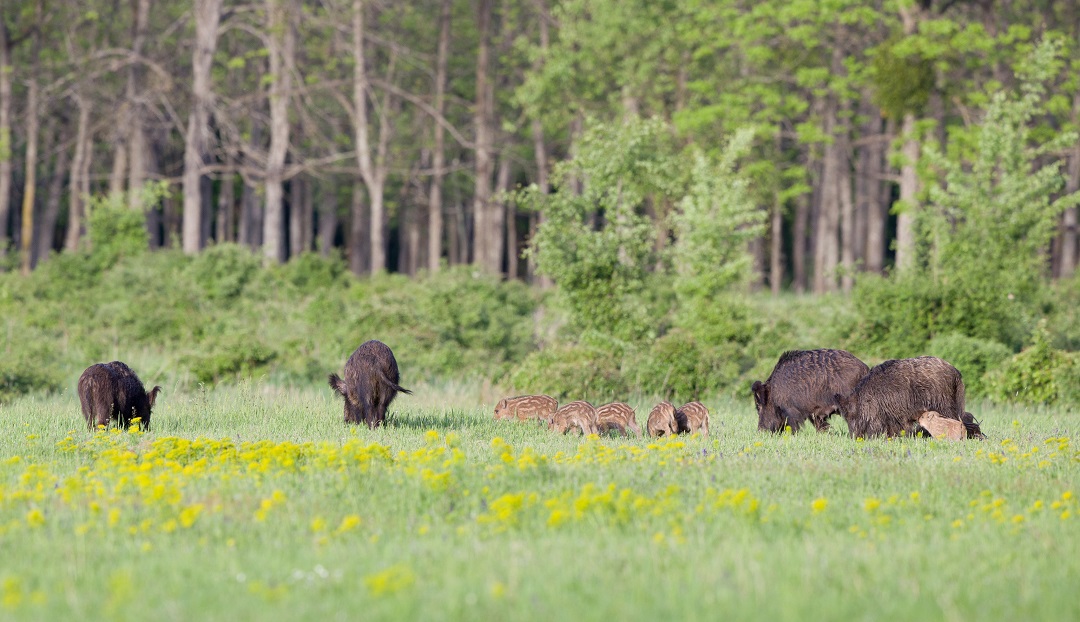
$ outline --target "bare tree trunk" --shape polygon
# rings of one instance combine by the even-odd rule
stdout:
[[[235,188],[236,176],[233,170],[234,161],[231,153],[227,153],[225,163],[226,171],[220,178],[220,190],[218,198],[218,207],[215,240],[218,244],[227,242],[236,241],[235,229],[236,223],[236,207]]]
[[[298,176],[292,178],[290,182],[289,207],[289,243],[288,256],[293,257],[302,253],[304,249],[303,242],[303,196],[305,191],[306,179]]]
[[[820,185],[821,191],[820,206],[816,225],[814,279],[814,293],[833,292],[836,288],[836,271],[839,261],[838,230],[840,211],[840,188],[838,180],[841,156],[840,151],[835,139],[837,132],[837,101],[830,95],[825,105],[825,134],[834,137],[833,141],[824,147]]]
[[[367,213],[367,207],[364,201],[364,189],[360,181],[356,181],[353,186],[351,209],[350,235],[348,240],[349,248],[349,260],[350,270],[355,274],[363,274],[370,271],[370,263],[371,253],[365,251],[364,244],[370,242],[370,234],[368,230],[370,219]]]
[[[776,191],[774,199],[774,203],[771,215],[770,244],[770,262],[769,279],[771,293],[775,296],[781,293],[783,274],[783,206],[780,192]]]
[[[6,23],[0,18],[0,256],[7,252],[9,215],[12,183],[12,132],[11,123],[13,88],[12,82],[13,68],[11,64],[11,44]]]
[[[318,251],[323,258],[328,257],[333,246],[338,220],[338,194],[335,183],[330,183],[323,186],[325,190],[319,201],[318,224]]]
[[[243,181],[240,209],[240,220],[238,226],[238,234],[239,242],[250,247],[252,251],[257,251],[261,245],[263,222],[263,216],[260,202],[258,201],[257,188],[247,179],[242,177]],[[250,143],[252,151],[258,150],[261,146],[263,126],[253,121],[250,130]]]
[[[808,287],[808,278],[806,266],[807,250],[807,240],[810,212],[810,194],[802,194],[796,200],[796,206],[793,231],[792,254],[794,290],[798,293],[804,293]]]
[[[428,199],[428,270],[433,273],[439,271],[442,252],[443,226],[443,202],[442,191],[445,172],[445,142],[443,125],[436,120],[434,127],[433,171]],[[447,80],[451,19],[452,0],[441,0],[440,31],[437,51],[436,72],[434,90],[434,108],[441,117],[445,112],[445,92]]]
[[[495,202],[498,212],[493,214],[501,224],[501,228],[506,237],[501,245],[505,250],[506,258],[506,274],[509,279],[517,278],[518,258],[516,227],[516,209],[514,203],[506,200],[506,193],[510,191],[512,167],[508,151],[504,152],[500,158],[497,176],[497,190],[499,194]]]
[[[198,189],[208,155],[209,131],[209,113],[212,102],[211,71],[214,52],[216,47],[222,4],[222,0],[195,0],[193,9],[195,22],[195,43],[192,55],[193,87],[192,91],[193,101],[185,139],[183,182],[183,251],[187,254],[196,254],[206,243],[201,234],[203,209],[200,203],[201,195]],[[223,232],[219,229],[218,240],[222,239]]]
[[[473,255],[475,264],[494,274],[499,271],[498,259],[495,255],[495,244],[493,234],[501,238],[501,231],[494,228],[494,223],[490,223],[492,190],[494,128],[492,126],[493,108],[493,83],[491,77],[491,41],[493,0],[479,0],[477,18],[479,45],[476,69],[476,95],[474,119],[476,138],[475,165],[475,183],[473,213]]]
[[[915,136],[915,118],[912,113],[904,114],[902,131],[904,142],[902,149],[903,162],[901,166],[899,200],[902,204],[897,216],[896,249],[896,268],[899,273],[908,272],[914,266],[915,239],[914,224],[918,187],[916,165],[919,155],[919,148]]]
[[[66,170],[69,166],[70,153],[68,149],[62,147],[57,155],[49,185],[44,210],[37,233],[36,246],[32,261],[34,266],[47,259],[54,246],[57,220],[58,222],[63,193]]]
[[[302,210],[300,243],[303,252],[307,252],[312,250],[313,237],[314,233],[314,209],[315,179],[308,179],[304,185],[304,192],[301,199],[301,210]]]
[[[25,158],[25,181],[23,197],[21,227],[21,270],[24,275],[29,274],[32,266],[32,254],[34,223],[34,208],[36,197],[36,180],[41,107],[39,100],[39,85],[37,79],[41,46],[41,26],[43,9],[42,0],[35,2],[35,22],[38,26],[34,30],[31,48],[30,70],[27,82],[26,132],[27,140]]]
[[[1063,214],[1060,241],[1060,258],[1058,274],[1060,278],[1065,279],[1071,278],[1076,269],[1077,261],[1077,245],[1078,213],[1078,207],[1070,207]],[[1067,160],[1065,193],[1071,193],[1080,190],[1080,144],[1075,144]],[[1073,114],[1074,120],[1080,118],[1080,92],[1073,94]]]
[[[283,211],[283,188],[284,168],[289,142],[289,125],[288,112],[291,87],[291,72],[286,70],[294,63],[296,38],[294,26],[296,15],[294,0],[266,0],[268,17],[270,74],[273,79],[269,92],[270,106],[270,146],[267,156],[265,209],[263,227],[263,254],[269,261],[279,263],[285,260],[285,249]]]
[[[65,251],[72,252],[77,250],[83,223],[84,206],[89,194],[89,161],[91,157],[91,149],[89,131],[90,105],[88,101],[77,93],[73,98],[78,112],[75,149],[75,154],[72,159],[69,180],[69,204],[68,227],[65,239]]]
[[[145,72],[141,62],[135,62],[129,65],[126,92],[126,99],[129,115],[127,120],[129,136],[128,146],[130,150],[129,159],[128,202],[131,209],[142,209],[142,191],[147,175],[148,143],[145,126],[146,108],[144,93],[146,89],[143,76]],[[150,0],[133,0],[134,11],[132,33],[132,54],[137,59],[141,57],[148,30]]]
[[[852,196],[850,128],[846,120],[840,120],[839,131],[835,139],[839,166],[836,179],[839,202],[841,243],[840,254],[841,286],[843,291],[850,292],[854,284],[855,258],[855,209]],[[845,102],[841,107],[840,118],[847,119],[848,106]]]

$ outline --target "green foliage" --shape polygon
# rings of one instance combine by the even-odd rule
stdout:
[[[863,337],[873,346],[895,355],[919,351],[932,336],[954,332],[985,340],[1001,342],[1017,350],[1024,343],[1044,302],[1045,262],[1042,252],[1048,245],[1061,211],[1080,200],[1078,192],[1052,199],[1064,184],[1057,161],[1043,165],[1047,158],[1078,138],[1068,131],[1041,145],[1034,142],[1029,122],[1039,113],[1044,84],[1058,49],[1052,43],[1036,47],[1027,77],[1016,94],[994,93],[982,123],[956,142],[973,147],[942,155],[932,143],[924,147],[925,166],[939,175],[928,188],[929,205],[918,211],[920,266],[911,272],[883,283],[874,278],[862,279],[855,294]]]
[[[874,87],[873,91],[875,103],[891,118],[900,119],[907,113],[921,115],[933,88],[935,79],[933,62],[925,58],[916,51],[907,50],[910,46],[895,38],[883,43],[874,50],[870,65],[870,74]]]
[[[244,246],[230,243],[211,246],[195,257],[186,270],[197,286],[209,300],[227,302],[237,299],[244,291],[246,286],[256,279],[261,270],[262,262],[251,250]]]
[[[92,198],[88,206],[87,231],[91,249],[90,260],[100,269],[113,265],[119,258],[137,256],[147,252],[149,238],[145,223],[145,215],[140,211],[131,209],[127,206],[128,200],[126,193],[111,194]],[[141,191],[141,205],[152,205],[169,194],[167,182],[150,182]]]
[[[987,374],[985,382],[988,394],[994,402],[1030,405],[1040,404],[1051,405],[1059,404],[1080,405],[1080,391],[1076,388],[1080,382],[1080,372],[1075,356],[1052,347],[1045,322],[1041,322],[1034,334],[1032,345],[1010,359],[1003,365]]]
[[[985,396],[987,391],[983,378],[986,372],[996,368],[1013,355],[1013,351],[1004,344],[966,336],[957,332],[932,338],[929,343],[927,353],[941,358],[949,362],[961,372],[967,394],[971,396]]]
[[[256,334],[225,333],[211,342],[208,349],[191,356],[187,360],[188,367],[198,381],[207,384],[249,376],[275,359],[276,354],[273,349],[262,343]]]
[[[584,399],[592,401],[596,405],[616,399],[624,400],[634,387],[622,368],[622,361],[626,353],[617,348],[599,346],[592,344],[559,344],[532,353],[521,362],[506,379],[509,385],[522,392],[551,395],[560,401]]]
[[[6,347],[0,353],[0,404],[10,401],[18,396],[38,392],[50,392],[59,390],[62,382],[62,375],[57,364],[55,350],[47,335],[20,324],[10,319],[0,330],[5,332]]]
[[[649,349],[636,358],[632,373],[635,387],[646,394],[659,395],[680,403],[711,396],[721,387],[728,387],[735,383],[741,371],[741,350],[735,342],[706,342],[684,329],[676,328],[654,341]]]

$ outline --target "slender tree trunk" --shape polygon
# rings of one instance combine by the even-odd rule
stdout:
[[[776,191],[771,216],[770,239],[770,262],[769,279],[771,293],[775,296],[781,293],[783,274],[783,206],[780,192]]]
[[[11,122],[13,91],[12,79],[13,69],[11,62],[11,44],[6,23],[0,18],[0,256],[7,252],[12,182],[12,133]]]
[[[188,254],[195,254],[205,245],[205,239],[201,238],[203,207],[200,203],[201,193],[197,191],[203,173],[202,169],[208,158],[209,128],[209,113],[212,102],[211,71],[222,7],[222,0],[195,0],[193,9],[195,22],[195,43],[192,55],[193,87],[192,91],[193,101],[185,139],[183,182],[183,251]],[[223,232],[219,230],[217,239],[221,240]]]
[[[56,226],[59,216],[63,194],[66,171],[69,167],[70,153],[68,149],[60,148],[53,169],[53,173],[49,183],[44,212],[38,228],[36,246],[33,260],[34,266],[48,259],[50,253],[53,249],[56,236]]]
[[[349,243],[349,265],[352,272],[359,275],[370,271],[369,262],[372,254],[364,248],[365,243],[370,243],[371,236],[369,232],[370,220],[364,198],[365,191],[361,182],[357,181],[353,186]]]
[[[303,252],[307,252],[312,250],[313,237],[314,233],[314,211],[315,179],[309,179],[305,182],[301,205],[302,212],[300,244]]]
[[[295,257],[304,251],[303,236],[304,219],[303,214],[303,196],[305,191],[306,179],[299,176],[292,178],[290,182],[289,207],[289,242],[288,257]]]
[[[918,182],[916,166],[919,155],[919,148],[915,136],[915,118],[912,113],[904,114],[902,130],[904,141],[902,152],[903,160],[900,171],[900,182],[899,197],[901,208],[897,215],[896,250],[895,264],[898,272],[902,273],[910,271],[914,265],[915,239],[914,222],[917,205]]]
[[[808,278],[806,266],[807,250],[807,239],[810,216],[810,194],[802,194],[796,199],[794,220],[792,250],[793,278],[794,288],[797,293],[804,293],[808,287]]]
[[[1076,269],[1078,246],[1077,242],[1079,218],[1077,207],[1070,207],[1063,213],[1060,240],[1060,258],[1058,274],[1060,278],[1065,279],[1071,278]],[[1066,169],[1066,180],[1065,193],[1071,193],[1080,190],[1080,144],[1075,144],[1067,160]],[[1080,119],[1080,92],[1073,94],[1073,119]]]
[[[443,224],[443,202],[442,191],[445,172],[445,142],[443,125],[436,120],[433,129],[434,133],[433,170],[428,200],[428,270],[433,273],[439,271],[442,254]],[[447,80],[452,4],[452,0],[442,0],[441,5],[439,38],[437,50],[436,71],[434,90],[434,106],[438,115],[443,116],[445,112],[445,92]]]
[[[263,254],[269,261],[279,263],[285,260],[285,247],[283,213],[283,191],[284,167],[289,143],[289,94],[291,90],[291,72],[286,70],[294,63],[296,38],[294,26],[296,13],[293,0],[267,0],[270,74],[273,79],[269,90],[270,108],[270,146],[267,154],[265,208],[263,227]]]
[[[71,164],[71,173],[69,177],[69,200],[68,227],[65,239],[65,250],[69,252],[77,251],[83,223],[84,206],[89,194],[89,161],[91,157],[91,149],[89,132],[90,104],[83,96],[76,94],[73,98],[78,114],[75,149]]]
[[[493,0],[479,0],[477,18],[479,44],[476,68],[476,95],[474,119],[476,138],[475,165],[475,182],[473,212],[473,255],[475,264],[494,274],[500,270],[499,261],[495,254],[496,249],[495,236],[501,237],[501,230],[496,229],[492,220],[492,202],[493,150],[494,130],[492,126],[493,86],[491,75],[491,48]]]
[[[840,254],[841,286],[843,291],[850,292],[854,284],[855,260],[855,209],[852,194],[850,128],[846,120],[841,120],[836,140],[839,163],[836,180],[840,211],[840,223],[841,243]],[[848,107],[845,103],[841,109],[841,119],[846,119]]]
[[[837,122],[838,106],[833,96],[829,96],[825,106],[825,134],[833,137],[833,141],[825,146],[823,153],[822,170],[820,181],[821,194],[819,211],[816,225],[814,279],[814,293],[830,292],[836,289],[836,272],[839,262],[838,228],[840,213],[840,185],[838,179],[840,173],[841,159],[840,147],[837,143],[838,124]]]
[[[29,274],[32,266],[32,255],[34,220],[34,208],[36,197],[36,180],[40,118],[39,86],[37,80],[41,43],[41,35],[40,28],[35,28],[31,51],[30,72],[27,82],[26,134],[27,140],[25,158],[25,180],[23,196],[20,240],[21,252],[21,270],[24,275]],[[42,5],[40,0],[35,4],[36,23],[41,25]]]
[[[536,112],[533,117],[531,124],[535,160],[537,167],[537,175],[536,182],[539,192],[545,196],[550,193],[548,156],[543,125]],[[550,43],[549,17],[546,0],[536,0],[539,22],[540,56],[534,65],[534,72],[542,69],[547,57]],[[543,224],[545,217],[542,212],[532,212],[529,217],[529,243],[531,244],[539,227]],[[548,275],[542,275],[539,279],[539,285],[543,288],[550,288],[554,283]],[[527,267],[527,273],[531,281],[535,277],[535,261],[530,257]]]
[[[506,273],[508,278],[512,279],[517,277],[518,265],[518,255],[516,229],[516,208],[513,201],[505,200],[511,184],[512,164],[508,153],[504,151],[500,159],[497,175],[497,187],[499,195],[496,201],[496,206],[498,210],[497,218],[502,224],[501,228],[506,237],[501,245],[505,250],[506,258]]]
[[[146,89],[144,76],[145,70],[140,62],[129,64],[126,97],[129,114],[129,138],[128,145],[130,149],[129,159],[128,202],[131,209],[141,209],[143,205],[142,189],[147,177],[149,149],[145,126],[146,109],[144,93]],[[138,58],[142,55],[148,29],[150,4],[150,0],[133,0],[134,13],[131,51],[134,57]]]
[[[321,257],[328,257],[333,247],[338,218],[338,203],[339,199],[336,184],[330,183],[323,186],[325,191],[319,202],[318,223],[318,249]]]

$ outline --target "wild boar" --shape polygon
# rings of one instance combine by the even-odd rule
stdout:
[[[344,371],[344,380],[335,373],[329,374],[329,385],[344,398],[344,423],[365,423],[372,429],[382,424],[385,420],[387,408],[399,392],[407,394],[413,393],[399,385],[399,372],[395,357],[388,345],[376,340],[371,340],[361,344],[347,360]]]
[[[667,435],[674,435],[678,433],[679,428],[676,417],[676,410],[670,402],[666,401],[662,401],[651,410],[647,422],[647,431],[650,436],[657,437]]]
[[[886,361],[876,366],[846,395],[835,395],[840,413],[846,421],[852,436],[866,438],[880,435],[893,436],[903,433],[915,435],[919,418],[924,412],[933,411],[945,418],[963,422],[965,390],[960,372],[949,363],[937,357],[921,356],[921,357]]]
[[[633,431],[639,437],[643,434],[636,420],[636,414],[632,407],[625,403],[619,402],[613,402],[596,408],[598,431],[605,432],[614,430],[629,437],[628,429]]]
[[[123,362],[115,361],[109,363],[100,363],[88,367],[79,378],[78,391],[83,415],[89,429],[101,425],[108,426],[112,421],[116,421],[120,427],[126,428],[138,417],[141,430],[149,429],[151,413],[157,397],[161,390],[161,386],[155,386],[149,393],[133,370]]]
[[[917,422],[919,426],[917,433],[925,433],[925,435],[938,439],[957,440],[964,440],[967,436],[967,432],[964,425],[961,421],[943,417],[938,413],[934,411],[929,411],[920,415]]]
[[[546,395],[527,395],[501,399],[494,408],[494,420],[502,420],[515,419],[522,421],[533,418],[546,421],[551,419],[558,408],[558,404],[556,399]]]
[[[676,417],[679,427],[678,433],[691,433],[700,431],[704,436],[708,436],[710,419],[708,409],[700,401],[692,401],[676,409]]]
[[[828,418],[838,410],[835,394],[846,395],[869,371],[868,366],[849,352],[835,349],[790,350],[781,356],[768,379],[763,383],[755,380],[752,389],[759,418],[759,431],[782,432],[788,425],[795,433],[808,418],[819,432],[829,429]]]
[[[549,430],[562,434],[573,428],[579,429],[584,434],[598,434],[596,410],[588,401],[573,401],[563,406],[556,411],[548,423]]]

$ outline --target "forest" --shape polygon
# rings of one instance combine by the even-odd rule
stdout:
[[[95,197],[111,196],[144,214],[151,247],[179,247],[191,255],[212,244],[236,241],[279,263],[306,251],[343,252],[353,273],[438,271],[442,265],[471,264],[513,278],[539,281],[536,258],[524,255],[551,206],[515,196],[524,187],[541,195],[585,195],[605,179],[595,170],[555,171],[582,151],[591,132],[640,120],[657,123],[670,156],[699,152],[710,164],[735,132],[751,133],[737,166],[748,179],[746,237],[754,284],[777,291],[849,291],[859,273],[901,272],[923,260],[919,213],[950,210],[931,190],[942,173],[925,158],[933,151],[964,167],[970,161],[971,138],[994,94],[1019,88],[1030,52],[1039,41],[1057,41],[1056,55],[1041,82],[1044,92],[1027,122],[1033,144],[1075,129],[1080,113],[1077,73],[1080,7],[1068,1],[894,0],[652,2],[447,0],[400,3],[367,0],[150,2],[25,0],[4,3],[0,28],[0,245],[10,248],[5,265],[28,271],[55,253],[81,248]],[[643,218],[658,249],[677,236],[674,223],[687,189],[677,160],[655,161],[655,184],[618,199]],[[1047,276],[1068,278],[1077,262],[1077,209],[1063,206],[1042,251]],[[1074,192],[1080,183],[1080,144],[1072,141],[1038,153],[1037,165],[1057,164],[1064,181],[1054,194]],[[604,228],[606,206],[597,204],[587,214],[593,228]]]

